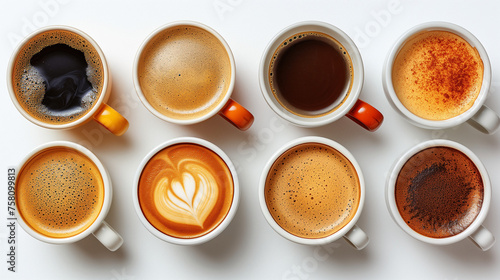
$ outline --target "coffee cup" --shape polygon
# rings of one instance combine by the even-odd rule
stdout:
[[[18,111],[27,119],[33,123],[42,127],[52,129],[68,129],[77,127],[93,119],[115,135],[122,135],[128,129],[129,123],[122,115],[106,104],[111,92],[111,75],[104,55],[97,43],[89,36],[76,28],[65,26],[48,26],[35,31],[24,39],[15,50],[10,60],[7,72],[7,83],[11,99]]]
[[[323,245],[334,241],[342,237],[356,249],[361,250],[368,244],[369,238],[356,224],[363,207],[365,196],[365,186],[362,172],[360,167],[350,152],[338,143],[326,138],[310,136],[297,139],[286,144],[273,155],[264,167],[259,184],[259,199],[262,212],[269,225],[279,234],[289,240],[300,244],[313,245]]]
[[[140,100],[149,111],[160,119],[177,124],[187,125],[201,122],[217,114],[221,116],[239,129],[246,130],[252,125],[254,118],[251,113],[231,98],[235,83],[235,64],[233,55],[229,46],[223,38],[215,30],[201,23],[190,21],[178,21],[163,26],[157,29],[148,36],[138,50],[134,64],[133,75],[135,87]]]
[[[388,177],[386,187],[386,203],[393,220],[408,234],[418,240],[432,244],[443,245],[455,243],[468,237],[481,249],[485,251],[491,248],[495,242],[494,236],[482,225],[489,209],[491,197],[491,184],[486,169],[479,159],[471,150],[460,144],[452,141],[439,139],[424,142],[417,145],[405,152],[402,157],[397,160]]]
[[[191,137],[181,137],[166,142],[153,149],[143,160],[137,173],[133,190],[133,201],[138,216],[143,225],[155,236],[162,240],[179,245],[198,245],[213,239],[227,227],[235,215],[239,202],[239,184],[237,174],[229,157],[217,146],[205,140]]]
[[[415,26],[403,34],[396,42],[389,52],[384,65],[382,81],[386,97],[394,109],[407,120],[414,125],[429,129],[444,129],[456,126],[466,122],[483,133],[492,134],[500,127],[500,119],[496,113],[484,104],[490,90],[491,78],[491,68],[489,59],[485,49],[476,37],[464,28],[448,22],[429,22]]]
[[[276,114],[296,125],[306,127],[314,127],[323,125],[336,121],[345,115],[367,130],[374,131],[380,126],[383,120],[383,115],[369,104],[359,99],[364,80],[364,71],[362,58],[355,44],[350,37],[337,27],[323,22],[309,21],[294,24],[281,31],[273,38],[264,51],[260,64],[259,77],[261,91],[267,103]]]
[[[111,205],[112,197],[112,186],[110,178],[105,168],[96,156],[84,147],[74,143],[65,141],[55,141],[40,146],[27,155],[19,165],[15,186],[15,196],[17,221],[26,232],[38,240],[54,244],[67,244],[79,241],[92,233],[102,244],[112,251],[117,250],[123,243],[122,237],[104,221]]]

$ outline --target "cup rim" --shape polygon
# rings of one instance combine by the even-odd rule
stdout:
[[[52,25],[44,27],[38,29],[27,36],[17,45],[8,63],[7,74],[7,85],[10,97],[17,110],[27,119],[38,126],[51,129],[67,129],[75,127],[87,122],[94,116],[106,99],[109,88],[111,78],[109,72],[109,68],[103,52],[95,40],[84,32],[74,27],[63,25]],[[102,64],[103,70],[103,85],[99,97],[95,102],[94,106],[84,115],[74,121],[62,124],[54,124],[46,123],[35,118],[23,109],[16,97],[12,80],[13,70],[16,59],[21,51],[21,48],[27,44],[31,39],[38,35],[47,32],[54,31],[56,30],[61,30],[70,32],[81,36],[91,44],[98,54]]]
[[[261,58],[259,69],[259,81],[261,92],[266,102],[277,115],[286,120],[296,125],[306,127],[313,127],[322,126],[334,122],[347,114],[357,101],[362,90],[364,79],[364,68],[362,58],[358,48],[352,39],[343,31],[339,28],[331,24],[320,21],[303,21],[292,24],[278,32],[271,40],[266,47]],[[345,102],[339,107],[323,116],[317,117],[305,117],[294,114],[290,112],[279,104],[270,88],[268,76],[268,67],[271,59],[276,49],[285,39],[294,34],[308,31],[314,31],[326,33],[341,43],[347,50],[350,56],[353,69],[353,81],[351,90]]]
[[[401,157],[396,160],[386,181],[385,195],[387,207],[392,218],[401,229],[414,238],[427,243],[439,245],[445,245],[455,243],[464,239],[476,231],[483,223],[487,215],[491,201],[491,183],[486,168],[478,157],[468,148],[460,143],[449,140],[440,139],[426,141],[418,144],[406,151]],[[453,148],[462,152],[475,164],[479,171],[483,182],[484,192],[483,203],[479,213],[471,225],[463,231],[455,235],[449,237],[437,238],[428,237],[420,234],[415,231],[407,225],[399,213],[395,200],[395,183],[399,173],[404,164],[414,155],[425,149],[433,147],[442,147],[440,146]]]
[[[228,44],[220,34],[212,28],[202,23],[189,20],[181,20],[168,23],[157,28],[146,37],[139,48],[134,59],[133,70],[133,79],[136,92],[142,104],[155,116],[165,121],[177,124],[186,125],[198,123],[208,119],[215,115],[222,110],[229,100],[234,90],[236,66],[233,54]],[[154,108],[145,97],[140,84],[138,76],[139,76],[138,69],[142,54],[144,49],[147,47],[151,40],[161,33],[171,28],[177,27],[178,26],[190,26],[202,29],[215,36],[224,47],[229,58],[231,69],[231,74],[229,87],[224,97],[212,111],[198,118],[184,120],[172,118],[164,115]]]
[[[54,244],[64,244],[76,242],[86,237],[95,231],[103,222],[109,211],[112,201],[113,192],[112,189],[112,183],[109,175],[103,164],[101,162],[91,151],[81,145],[67,141],[53,141],[40,145],[27,154],[17,166],[16,185],[21,171],[24,166],[29,160],[45,150],[57,147],[62,147],[72,149],[82,153],[90,159],[98,168],[103,181],[104,193],[103,203],[99,214],[94,222],[89,227],[79,234],[73,236],[62,238],[55,238],[46,236],[32,229],[24,220],[20,214],[16,205],[16,213],[17,221],[28,234],[41,241]]]
[[[174,244],[181,245],[196,245],[208,242],[216,237],[226,229],[236,214],[239,204],[240,194],[240,190],[238,178],[236,170],[230,158],[226,155],[224,151],[214,144],[204,139],[193,137],[179,137],[163,142],[150,151],[142,160],[137,170],[132,191],[133,203],[138,217],[141,222],[148,231],[161,240]],[[147,219],[141,209],[138,197],[138,190],[140,178],[145,166],[149,162],[152,157],[165,148],[181,143],[196,144],[205,147],[221,157],[229,169],[231,173],[233,181],[233,199],[229,210],[226,216],[216,228],[204,235],[194,238],[177,238],[166,234],[155,228]]]
[[[330,243],[337,240],[347,234],[356,224],[362,212],[366,193],[365,192],[365,186],[364,177],[360,166],[351,153],[343,146],[337,142],[327,138],[316,136],[305,136],[288,142],[276,151],[267,162],[261,174],[259,185],[259,200],[262,213],[268,223],[273,229],[276,232],[285,238],[298,244],[311,245],[322,245]],[[274,219],[271,215],[267,206],[265,198],[265,188],[267,176],[272,166],[279,156],[280,156],[289,149],[298,145],[306,143],[317,143],[326,145],[336,150],[346,157],[351,163],[355,169],[358,177],[360,188],[360,195],[358,208],[353,218],[343,227],[336,232],[328,236],[321,238],[305,238],[296,236],[283,229]]]
[[[424,128],[433,129],[443,129],[452,127],[464,123],[477,113],[484,103],[489,93],[491,82],[491,66],[488,55],[484,47],[478,39],[470,32],[464,28],[456,24],[442,21],[432,21],[419,24],[404,32],[396,41],[391,48],[386,57],[382,74],[383,86],[385,94],[391,105],[394,109],[413,124]],[[392,70],[394,61],[397,55],[408,39],[417,33],[438,30],[451,32],[459,36],[468,42],[471,46],[477,50],[483,63],[483,78],[480,92],[471,108],[459,115],[449,119],[443,120],[431,120],[420,117],[409,111],[400,101],[395,92],[392,82]]]

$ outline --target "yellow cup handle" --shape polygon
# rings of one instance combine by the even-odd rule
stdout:
[[[94,116],[94,119],[100,124],[115,135],[120,136],[124,134],[127,130],[129,126],[129,122],[119,113],[108,105],[103,103],[99,109]]]

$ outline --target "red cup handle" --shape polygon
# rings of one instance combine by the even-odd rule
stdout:
[[[383,121],[384,117],[379,111],[369,104],[359,99],[358,99],[356,103],[348,113],[346,116],[361,126],[369,131],[376,131],[381,125]]]
[[[219,113],[222,117],[239,129],[244,131],[250,128],[254,121],[254,116],[246,109],[234,100],[230,99],[227,103]]]

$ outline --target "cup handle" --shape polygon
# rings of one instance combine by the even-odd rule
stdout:
[[[500,126],[500,119],[498,115],[494,111],[487,107],[488,106],[483,105],[475,115],[467,121],[469,124],[478,130],[486,134],[493,134]]]
[[[93,232],[93,235],[106,247],[111,251],[115,251],[119,248],[120,248],[123,243],[123,238],[111,227],[104,220],[99,227]]]
[[[100,109],[98,110],[94,116],[94,120],[95,120],[104,127],[115,135],[120,136],[124,134],[127,130],[129,126],[129,122],[122,115],[112,108],[106,104],[102,104]]]
[[[481,225],[476,231],[469,236],[469,237],[474,244],[482,250],[485,251],[489,250],[494,244],[495,242],[495,238],[491,232]]]
[[[250,128],[254,120],[254,116],[246,109],[238,103],[231,98],[219,113],[222,117],[228,121],[239,129],[244,131]]]
[[[382,114],[376,109],[369,104],[359,99],[351,109],[346,116],[364,128],[370,131],[376,131],[380,127],[382,123],[384,118]]]
[[[361,250],[367,246],[369,242],[369,238],[364,231],[360,229],[357,225],[354,225],[352,229],[346,233],[347,234],[343,236],[345,240],[357,250]]]

